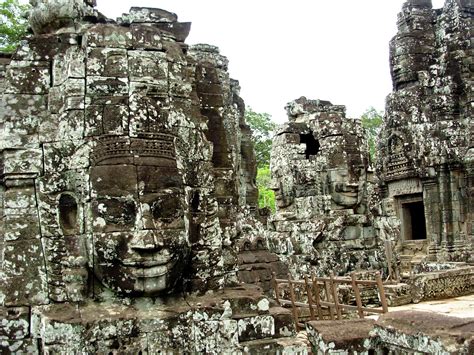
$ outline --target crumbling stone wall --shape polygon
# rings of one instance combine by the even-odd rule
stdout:
[[[370,202],[369,195],[373,188],[372,173],[369,168],[368,151],[364,133],[359,121],[345,117],[345,107],[334,105],[327,101],[309,100],[303,97],[286,105],[289,121],[277,129],[273,144],[271,158],[272,182],[276,197],[277,209],[269,224],[271,231],[269,232],[271,248],[289,265],[294,278],[313,271],[320,275],[327,275],[332,271],[342,275],[355,270],[380,269],[387,268],[385,247],[382,236],[391,244],[396,228],[389,220],[376,224],[370,206],[375,206],[375,202]]]
[[[403,257],[416,262],[426,259],[441,261],[472,261],[473,221],[473,195],[472,160],[473,142],[472,43],[472,35],[474,6],[472,1],[456,0],[447,0],[442,9],[433,10],[431,1],[413,1],[405,2],[398,19],[398,32],[390,44],[390,63],[393,82],[393,93],[388,96],[385,116],[380,138],[378,173],[381,180],[382,194],[385,206],[393,206],[385,211],[387,216],[396,216],[401,222],[402,242],[399,249]]]
[[[474,346],[474,338],[473,334],[474,326],[474,319],[466,317],[460,318],[432,312],[416,311],[398,311],[385,314],[378,319],[373,330],[370,333],[373,339],[377,340],[377,348],[387,353],[414,353],[437,354],[467,354],[472,353]]]

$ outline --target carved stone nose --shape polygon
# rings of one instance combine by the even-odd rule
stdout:
[[[158,250],[163,248],[164,244],[161,239],[156,237],[154,232],[149,230],[143,230],[134,233],[133,237],[129,245],[133,250],[138,251],[147,251]]]

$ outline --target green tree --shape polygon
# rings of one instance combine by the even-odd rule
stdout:
[[[256,153],[257,165],[257,185],[259,193],[259,208],[269,207],[274,213],[275,209],[275,196],[273,191],[269,188],[270,184],[270,155],[272,143],[272,134],[276,127],[276,123],[271,120],[271,115],[264,113],[257,113],[247,106],[246,110],[245,117],[247,123],[252,130],[252,137]]]
[[[361,121],[362,127],[366,129],[368,136],[369,151],[370,155],[372,161],[374,161],[376,156],[377,142],[383,120],[383,112],[377,110],[373,107],[371,107],[363,113],[361,117]]]
[[[19,4],[18,0],[1,0],[0,5],[0,52],[13,52],[26,32],[28,25],[27,21],[24,15],[29,7],[28,5]]]
[[[245,119],[247,123],[253,131],[252,137],[254,142],[258,167],[262,168],[269,165],[272,140],[272,133],[276,127],[276,123],[271,120],[271,116],[267,113],[258,113],[254,111],[249,107],[246,107]]]
[[[259,193],[259,196],[258,200],[259,204],[259,208],[263,208],[268,207],[275,213],[275,196],[274,191],[269,188],[271,179],[270,169],[268,165],[262,168],[258,168],[256,181]]]

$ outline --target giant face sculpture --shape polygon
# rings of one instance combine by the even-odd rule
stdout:
[[[172,292],[180,280],[188,258],[189,250],[187,211],[182,178],[175,158],[174,137],[160,134],[153,138],[116,138],[112,140],[98,141],[92,158],[93,164],[90,173],[91,195],[93,270],[95,275],[105,286],[123,294],[140,295],[152,295]]]
[[[281,169],[276,168],[272,174],[271,184],[271,188],[275,194],[275,201],[279,209],[280,208],[285,208],[293,204],[295,196],[294,195],[294,186],[293,177],[289,174],[282,175]]]
[[[334,204],[333,208],[339,209],[342,208],[350,208],[355,206],[361,202],[361,195],[359,191],[359,180],[358,176],[353,176],[347,167],[342,166],[328,171],[328,183],[330,195]]]

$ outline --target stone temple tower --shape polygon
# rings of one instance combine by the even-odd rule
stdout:
[[[405,3],[398,19],[398,32],[390,44],[390,65],[393,83],[393,91],[387,98],[386,114],[380,138],[378,172],[380,176],[386,214],[398,217],[401,223],[401,234],[400,253],[411,260],[454,261],[472,261],[473,255],[472,249],[474,234],[474,182],[472,163],[474,147],[473,94],[472,88],[473,54],[472,40],[474,3],[468,0],[447,0],[442,9],[433,9],[431,0],[410,0]]]

